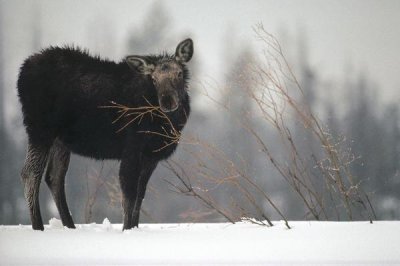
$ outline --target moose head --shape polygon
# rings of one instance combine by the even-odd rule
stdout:
[[[137,72],[147,76],[151,79],[157,94],[160,107],[163,112],[172,112],[178,109],[181,101],[185,94],[186,86],[186,82],[188,78],[188,71],[185,65],[192,57],[193,53],[193,42],[191,39],[187,39],[178,44],[174,55],[164,55],[156,57],[152,56],[139,56],[135,55],[127,56],[125,60],[130,67]]]

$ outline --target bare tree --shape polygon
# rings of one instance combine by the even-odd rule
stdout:
[[[155,2],[150,9],[144,20],[142,24],[132,28],[131,33],[129,36],[127,50],[128,54],[132,52],[139,53],[147,54],[155,51],[160,48],[158,44],[164,44],[166,48],[172,45],[171,30],[171,19],[169,16],[167,11],[162,2]]]

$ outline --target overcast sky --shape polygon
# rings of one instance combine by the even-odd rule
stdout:
[[[224,68],[223,56],[224,48],[254,41],[254,36],[251,27],[257,23],[262,22],[267,30],[274,34],[278,35],[284,31],[291,37],[287,40],[295,41],[300,32],[306,36],[308,43],[311,65],[318,70],[325,80],[334,80],[343,76],[349,65],[355,74],[362,70],[381,86],[384,98],[400,102],[400,1],[379,0],[337,0],[333,1],[307,0],[298,1],[280,0],[243,0],[239,1],[225,0],[206,0],[196,1],[170,0],[163,2],[173,21],[174,30],[183,35],[188,32],[195,41],[195,51],[202,64],[204,75],[218,80]],[[154,1],[119,0],[113,1],[89,0],[82,1],[73,0],[41,0],[39,12],[43,29],[41,38],[43,46],[54,44],[69,44],[74,43],[85,47],[88,42],[87,35],[90,24],[100,18],[104,19],[95,31],[108,24],[113,30],[111,43],[115,44],[115,49],[108,51],[105,56],[116,59],[124,55],[126,46],[121,45],[130,29],[141,21]],[[9,67],[8,75],[15,76],[19,65],[30,52],[29,36],[30,25],[36,12],[32,1],[15,0],[11,1],[0,0],[2,4],[3,22],[6,26],[5,33],[6,62]],[[173,51],[174,47],[164,47],[160,44],[160,50],[165,48]],[[228,33],[232,43],[226,43]]]

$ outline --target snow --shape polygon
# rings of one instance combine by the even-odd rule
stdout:
[[[34,231],[28,225],[12,226],[0,226],[0,265],[111,265],[132,264],[147,265],[251,265],[400,265],[400,251],[398,244],[400,237],[400,221],[381,221],[370,224],[366,222],[290,222],[292,229],[287,229],[283,222],[275,222],[275,226],[267,227],[245,222],[234,224],[221,223],[217,224],[141,224],[139,228],[122,232],[120,224],[111,224],[107,218],[102,224],[77,225],[77,230],[64,228],[59,220],[52,218],[45,227],[45,231]]]

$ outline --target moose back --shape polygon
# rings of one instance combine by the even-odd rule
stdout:
[[[144,197],[148,181],[158,162],[169,157],[177,147],[180,135],[190,113],[189,96],[187,91],[189,74],[186,64],[193,56],[193,43],[190,38],[179,43],[174,54],[168,54],[141,56],[133,55],[118,63],[90,56],[88,52],[75,47],[51,47],[29,57],[21,67],[18,82],[18,93],[22,108],[24,123],[28,137],[28,145],[26,159],[21,175],[24,186],[24,192],[29,208],[33,230],[44,230],[39,203],[39,188],[43,174],[56,203],[63,225],[71,228],[75,227],[66,202],[64,183],[71,152],[96,159],[115,159],[121,161],[119,175],[122,194],[123,220],[123,229],[138,227],[141,204]]]

